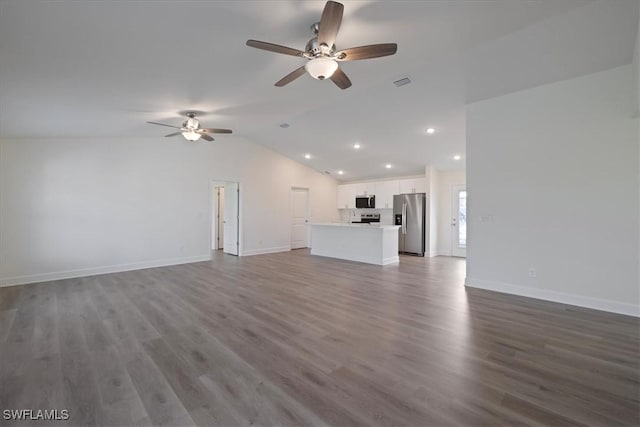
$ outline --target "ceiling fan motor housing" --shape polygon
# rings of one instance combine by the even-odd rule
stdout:
[[[198,129],[199,127],[199,120],[195,119],[195,115],[189,115],[189,118],[183,122],[182,127],[185,129]]]
[[[307,42],[305,49],[305,51],[309,53],[312,57],[327,56],[331,56],[335,51],[335,44],[330,48],[323,44],[318,43],[317,37],[314,37]]]

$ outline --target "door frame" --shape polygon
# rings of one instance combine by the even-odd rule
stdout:
[[[309,224],[310,216],[310,204],[311,192],[310,188],[306,187],[297,186],[293,186],[290,188],[289,201],[289,251],[293,250],[292,245],[292,210],[293,204],[292,200],[294,191],[306,191],[307,195],[306,209],[305,216],[307,225],[306,230],[307,237],[306,238],[307,244],[307,248],[311,248],[311,236]]]
[[[209,192],[208,217],[209,239],[209,259],[212,259],[213,255],[211,249],[213,245],[213,222],[215,211],[215,205],[216,201],[214,197],[214,193],[215,187],[220,186],[220,184],[233,183],[237,183],[238,187],[238,207],[237,230],[238,256],[243,256],[243,211],[242,190],[242,182],[231,179],[225,179],[211,178],[208,187]]]
[[[458,184],[459,185],[452,185],[451,188],[451,216],[450,214],[451,222],[455,217],[457,226],[454,228],[459,231],[458,209],[457,211],[456,207],[458,206],[458,195],[460,191],[467,191],[467,186]],[[466,245],[464,251],[464,255],[455,253],[458,244],[457,240],[459,236],[456,232],[455,234],[453,225],[451,225],[450,234],[451,256],[462,257],[466,258]],[[468,214],[467,216],[467,227],[468,225]]]

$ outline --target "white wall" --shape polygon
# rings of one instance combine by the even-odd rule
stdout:
[[[451,225],[451,220],[453,216],[452,207],[452,187],[457,186],[466,185],[466,173],[463,169],[462,171],[439,171],[439,178],[437,200],[438,217],[437,230],[438,238],[437,255],[452,256]]]
[[[551,84],[472,104],[467,107],[467,153],[469,232],[467,275],[468,285],[640,316],[638,217],[638,122],[632,118],[633,74],[631,65]],[[536,267],[537,278],[528,278],[529,267]]]
[[[635,81],[635,90],[636,94],[635,101],[635,114],[639,135],[640,133],[640,11],[639,9],[638,18],[638,23],[636,43],[634,54],[633,69],[633,73]],[[639,215],[638,239],[640,242],[640,217]],[[638,189],[639,197],[640,199],[640,176],[639,174]],[[640,266],[640,252],[639,250],[638,259],[638,263]],[[638,151],[639,158],[638,160],[640,164],[640,148]],[[640,289],[640,276],[638,279],[638,286]],[[640,141],[637,142],[640,146]]]
[[[308,187],[310,191],[312,220],[329,221],[337,219],[335,181],[281,155],[235,136],[218,138],[213,144],[190,144],[178,138],[169,141],[163,138],[118,140],[88,139],[84,140],[0,140],[0,284],[13,284],[205,259],[209,258],[212,180],[239,181],[241,186],[241,252],[246,255],[287,249],[290,245],[290,218],[289,199],[291,186]]]
[[[633,74],[634,78],[635,98],[635,114],[636,116],[640,115],[640,10],[638,16],[638,27],[635,47],[633,59]]]

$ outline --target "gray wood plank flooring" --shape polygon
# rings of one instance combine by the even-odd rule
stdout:
[[[445,257],[430,258],[402,257],[400,265],[381,267],[311,256],[304,249],[286,253],[240,258],[217,253],[213,261],[14,287],[0,288],[0,409],[68,409],[72,419],[55,425],[296,426],[347,426],[544,425],[591,426],[640,425],[640,319],[463,287],[465,260]],[[33,422],[2,421],[2,425],[29,425]]]

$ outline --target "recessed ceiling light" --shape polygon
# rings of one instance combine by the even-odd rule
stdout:
[[[391,164],[387,164],[384,166],[388,169],[389,169],[393,166]]]
[[[461,156],[460,155],[456,155],[452,158],[455,160],[460,160],[461,158]]]
[[[426,133],[431,135],[435,133],[435,128],[430,127],[426,129]]]
[[[355,143],[353,146],[354,149],[360,149],[361,147],[359,143]]]
[[[341,170],[339,170],[338,173],[339,175],[343,175],[345,173]]]
[[[311,157],[311,155],[310,154],[306,154],[304,155],[305,159],[310,159]]]
[[[288,128],[291,126],[287,123],[281,123],[279,126],[282,128]]]

